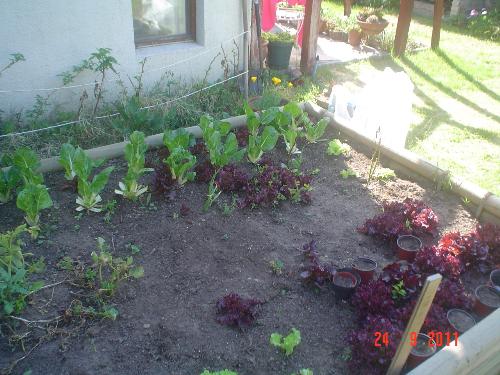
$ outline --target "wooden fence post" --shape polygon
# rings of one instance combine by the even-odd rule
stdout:
[[[414,0],[400,0],[400,8],[397,25],[396,33],[394,43],[394,55],[397,56],[404,54],[406,47],[411,19],[412,12],[414,3]]]
[[[351,12],[352,4],[351,5],[351,0],[343,0],[344,10],[344,16],[350,16]]]
[[[303,30],[303,35],[301,57],[301,71],[305,74],[309,74],[311,71],[316,59],[317,43],[319,32],[321,0],[308,0],[306,3]]]
[[[440,35],[442,19],[444,11],[444,0],[435,0],[433,18],[433,24],[431,44],[431,49],[435,49],[439,48]]]
[[[438,287],[442,279],[441,274],[435,274],[427,277],[421,293],[414,309],[402,337],[394,357],[388,370],[387,375],[399,375],[401,372],[411,350],[410,337],[411,332],[419,333],[430,307],[432,303]]]

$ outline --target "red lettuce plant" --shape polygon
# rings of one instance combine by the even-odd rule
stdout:
[[[216,178],[216,183],[219,189],[225,192],[237,192],[242,190],[246,188],[248,184],[250,179],[247,173],[238,167],[233,164],[230,164],[223,167],[219,172]]]
[[[484,224],[478,224],[475,230],[470,234],[479,240],[483,244],[487,245],[489,254],[489,260],[492,264],[492,268],[500,265],[500,225],[496,225],[489,223]]]
[[[472,305],[472,300],[467,294],[464,287],[460,282],[454,281],[447,279],[443,279],[434,298],[434,303],[446,309],[456,308],[465,309],[471,309]]]
[[[352,352],[352,357],[349,364],[353,372],[357,374],[377,375],[385,374],[390,363],[396,351],[402,335],[402,328],[396,323],[381,315],[369,315],[366,319],[364,326],[360,329],[350,333],[348,340],[351,346]],[[380,347],[375,347],[376,332],[384,333],[387,332],[389,340],[387,347],[380,339]]]
[[[235,293],[231,293],[219,299],[216,304],[217,320],[220,324],[238,327],[241,329],[250,325],[254,322],[262,304],[260,300],[248,298],[244,298]]]
[[[399,235],[408,234],[420,235],[427,234],[435,235],[437,232],[438,218],[431,208],[427,206],[421,201],[406,198],[403,202],[398,202],[384,203],[383,207],[384,212],[365,222],[358,230],[361,233],[379,237],[385,240],[395,240]]]
[[[199,163],[195,166],[196,180],[198,182],[207,183],[211,181],[212,177],[215,172],[215,169],[212,165],[209,160],[202,161],[204,162]]]
[[[392,286],[392,285],[402,281],[406,291],[410,293],[416,292],[422,285],[421,275],[418,273],[412,265],[409,265],[398,262],[394,262],[384,267],[382,274],[379,279]]]
[[[327,284],[332,282],[335,271],[334,265],[321,264],[319,257],[319,253],[317,250],[317,244],[315,240],[312,240],[303,246],[303,253],[307,262],[299,276],[303,282],[307,284],[312,284],[319,288],[321,288]]]
[[[296,203],[310,203],[311,199],[310,194],[312,177],[308,175],[296,174],[291,171],[286,167],[274,165],[270,160],[260,162],[258,174],[252,178],[246,189],[246,195],[242,202],[240,203],[242,207],[250,207],[276,205],[282,200],[289,199]]]
[[[351,299],[352,303],[356,308],[359,317],[363,319],[369,315],[377,315],[386,316],[395,309],[394,301],[391,295],[391,286],[380,280],[370,280],[367,284],[361,285],[357,288],[355,293]]]
[[[438,243],[438,248],[445,252],[457,256],[461,261],[464,268],[471,268],[471,267],[487,260],[488,256],[488,245],[480,240],[474,233],[474,232],[468,235],[461,235],[457,232],[455,233],[449,233],[444,235]]]
[[[170,169],[163,162],[170,154],[167,148],[160,148],[156,153],[150,154],[148,156],[145,163],[146,167],[154,169],[152,186],[151,187],[152,192],[159,194],[165,194],[170,192],[175,185],[175,181],[172,177]]]
[[[433,246],[425,247],[417,253],[414,263],[415,266],[418,271],[424,274],[428,274],[439,273],[445,277],[452,279],[457,279],[464,270],[462,263],[458,257],[452,252],[445,248]]]
[[[236,131],[236,137],[240,148],[245,147],[248,145],[249,132],[247,127],[242,127],[244,128],[241,128]]]

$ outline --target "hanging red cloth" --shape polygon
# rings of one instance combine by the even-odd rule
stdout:
[[[283,0],[262,0],[262,30],[266,32],[270,31],[274,26],[276,22],[276,5]],[[299,22],[299,27],[297,36],[296,41],[300,47],[302,43],[303,29],[303,22]],[[301,5],[305,6],[307,0],[288,0],[287,2],[289,6]]]

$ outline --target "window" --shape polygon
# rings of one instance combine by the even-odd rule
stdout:
[[[195,40],[196,0],[132,0],[133,19],[135,42],[136,46],[145,46],[190,40]]]

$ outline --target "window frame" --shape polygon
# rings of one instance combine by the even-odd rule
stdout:
[[[134,31],[134,42],[136,48],[142,48],[161,45],[184,42],[192,42],[196,41],[196,0],[185,0],[187,8],[186,11],[187,31],[185,34],[181,34],[172,36],[152,36],[136,40]]]

